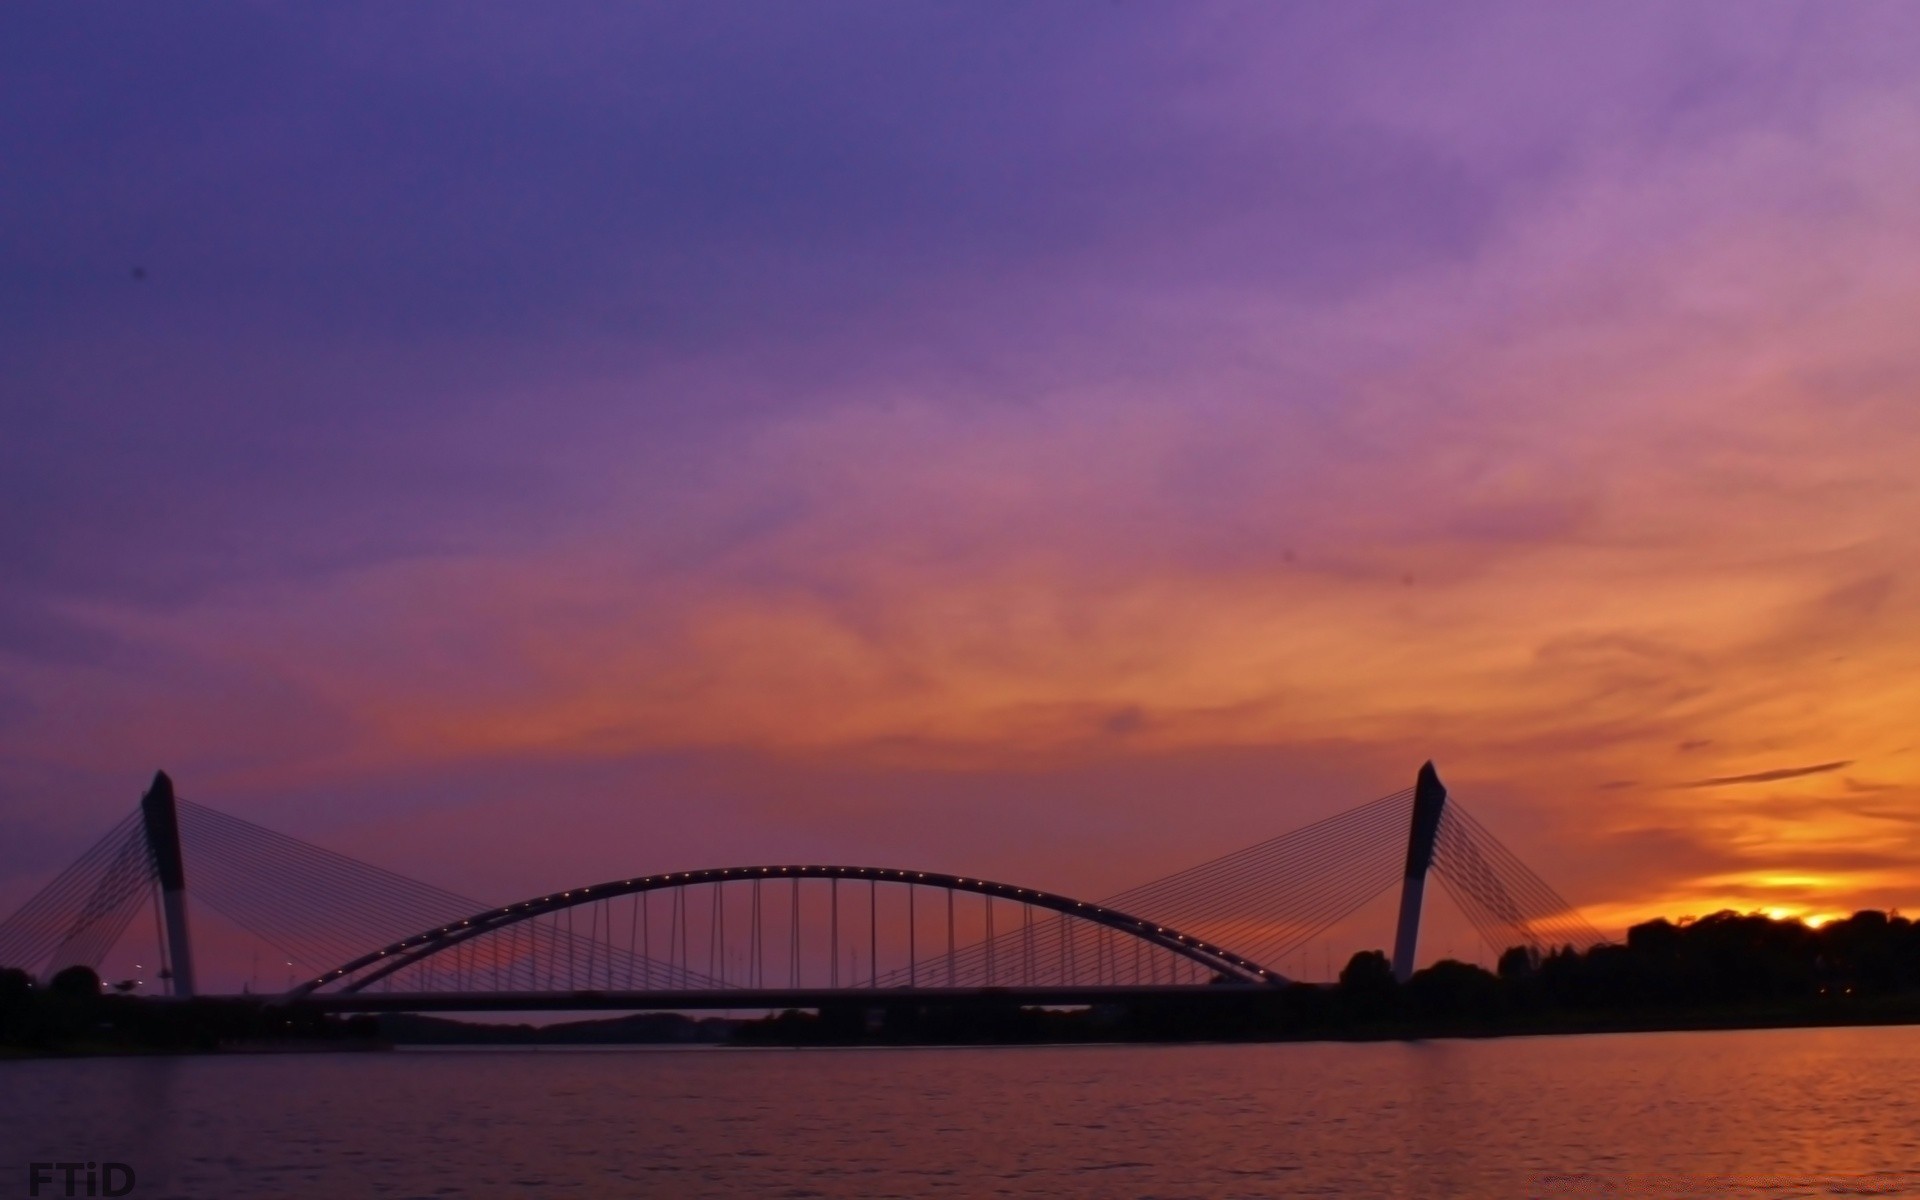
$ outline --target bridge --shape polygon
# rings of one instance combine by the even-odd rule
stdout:
[[[598,881],[492,905],[326,849],[176,795],[171,778],[159,772],[137,807],[0,925],[0,966],[21,966],[46,978],[74,964],[97,968],[143,910],[151,907],[169,995],[196,996],[189,897],[276,950],[303,976],[276,999],[332,1012],[818,1008],[843,1003],[926,1004],[965,1002],[1066,1005],[1242,995],[1290,983],[1275,965],[1398,884],[1400,892],[1392,965],[1401,981],[1413,973],[1428,879],[1436,879],[1490,947],[1543,955],[1561,947],[1587,948],[1603,940],[1586,920],[1453,798],[1428,762],[1413,786],[1096,902],[1025,884],[909,868],[796,863],[711,867]]]

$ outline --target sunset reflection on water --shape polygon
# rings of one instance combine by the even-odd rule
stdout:
[[[20,1155],[124,1159],[141,1172],[141,1196],[417,1196],[448,1188],[461,1195],[954,1197],[1603,1196],[1915,1195],[1920,1181],[1920,1029],[1856,1028],[1358,1044],[906,1050],[470,1052],[26,1062],[5,1065],[0,1114]]]

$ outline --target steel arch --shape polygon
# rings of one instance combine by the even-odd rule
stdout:
[[[554,893],[477,913],[471,917],[397,941],[355,959],[289,990],[286,999],[297,999],[385,959],[392,960],[340,989],[354,993],[374,982],[465,941],[547,913],[624,895],[704,884],[757,879],[841,879],[899,883],[961,891],[1027,904],[1110,928],[1189,959],[1207,969],[1244,983],[1283,984],[1287,979],[1217,945],[1166,926],[1107,907],[1058,894],[987,880],[935,872],[850,866],[792,865],[718,868],[635,877]]]

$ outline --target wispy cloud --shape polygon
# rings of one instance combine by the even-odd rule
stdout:
[[[1691,789],[1771,782],[1821,774],[1842,769],[1851,765],[1854,760],[1839,760],[1806,766],[1772,769],[1750,773],[1688,781],[1674,786]]]

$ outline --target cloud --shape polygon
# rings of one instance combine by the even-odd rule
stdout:
[[[1853,760],[1838,760],[1830,762],[1798,767],[1780,768],[1751,773],[1696,780],[1674,785],[1681,788],[1706,788],[1745,784],[1770,782],[1832,772],[1852,765]]]
[[[30,165],[0,281],[9,438],[0,447],[1,640],[21,666],[0,738],[0,771],[45,804],[62,765],[166,755],[256,794],[343,777],[457,790],[493,763],[652,764],[691,754],[758,764],[733,780],[826,825],[830,787],[781,792],[781,762],[873,773],[866,795],[937,775],[954,805],[1009,771],[1068,828],[1104,819],[1103,781],[1149,759],[1229,781],[1235,810],[1261,786],[1223,764],[1278,746],[1273,770],[1336,772],[1435,755],[1466,791],[1496,791],[1545,838],[1578,828],[1612,856],[1588,886],[1621,913],[1656,903],[1732,902],[1699,845],[1636,858],[1633,828],[1687,828],[1744,867],[1755,846],[1814,852],[1868,818],[1824,795],[1849,762],[1817,761],[1841,740],[1888,790],[1920,786],[1902,717],[1914,700],[1920,364],[1919,99],[1910,73],[1916,17],[1482,9],[1423,13],[1356,7],[1002,14],[859,7],[720,30],[708,14],[596,10],[576,20],[360,8],[101,33],[41,14],[4,40],[5,158]],[[1796,809],[1734,786],[1802,779],[1820,803]]]

